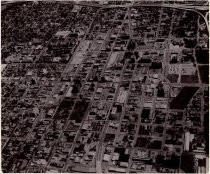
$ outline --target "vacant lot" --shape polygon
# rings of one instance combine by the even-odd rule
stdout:
[[[196,52],[196,59],[198,63],[203,64],[208,64],[209,62],[209,50],[207,50],[197,49]]]
[[[202,83],[209,84],[209,66],[207,65],[200,65],[202,66],[198,66],[200,76]]]
[[[197,74],[195,75],[182,75],[181,78],[181,83],[198,83],[198,78]]]
[[[167,78],[171,83],[177,83],[177,82],[179,75],[175,74],[169,74],[168,73]]]
[[[196,87],[184,87],[175,99],[171,101],[170,105],[170,109],[182,109],[186,108],[186,107],[191,99],[197,91],[200,88]]]

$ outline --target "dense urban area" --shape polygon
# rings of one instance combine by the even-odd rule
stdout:
[[[1,114],[2,172],[44,173],[55,172],[107,173],[111,172],[124,173],[150,173],[154,172],[167,173],[204,173],[208,171],[209,145],[209,35],[207,26],[203,17],[193,11],[159,6],[142,6],[137,3],[126,1],[108,1],[105,6],[99,2],[58,2],[30,1],[16,3],[2,10],[1,32]]]

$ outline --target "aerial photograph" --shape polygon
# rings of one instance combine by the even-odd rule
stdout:
[[[30,1],[16,0],[5,1],[1,0],[1,169],[1,173],[136,173],[209,173],[209,4],[208,0],[47,0],[43,1],[39,0]]]

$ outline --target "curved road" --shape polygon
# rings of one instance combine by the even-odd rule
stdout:
[[[162,5],[162,7],[167,7],[179,9],[190,11],[194,12],[200,15],[204,20],[206,24],[208,31],[209,33],[209,24],[207,18],[208,15],[205,16],[201,13],[195,9],[185,7],[175,6],[166,5]]]
[[[208,15],[206,15],[204,16],[201,12],[197,11],[203,7],[201,6],[190,6],[184,5],[172,4],[174,5],[170,4],[136,4],[132,5],[134,4],[124,5],[103,5],[95,4],[83,3],[79,2],[81,3],[77,3],[77,5],[92,6],[102,8],[113,8],[120,7],[118,8],[134,7],[141,7],[139,6],[146,7],[163,7],[179,9],[190,11],[194,12],[200,15],[204,20],[206,24],[208,31],[209,33],[209,23],[207,19]],[[204,7],[206,7],[205,5]]]
[[[197,7],[195,6],[186,6],[174,4],[173,5],[163,4],[140,4],[132,5],[134,4],[124,5],[105,5],[105,6],[97,4],[80,3],[77,3],[77,5],[89,6],[93,6],[101,8],[114,8],[119,7],[123,8],[134,7],[144,6],[143,7],[147,6],[154,7],[163,7],[179,9],[190,11],[194,12],[201,16],[204,20],[206,24],[208,31],[209,34],[208,16],[208,13],[206,13],[205,17],[203,14],[198,11],[198,9],[196,10]],[[101,150],[96,156],[96,173],[102,173],[102,169],[101,165],[102,155],[100,152],[102,152]],[[200,6],[199,7],[200,9]]]

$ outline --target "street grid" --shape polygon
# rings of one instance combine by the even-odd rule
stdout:
[[[188,166],[183,163],[184,155],[190,155],[201,163],[196,165],[191,170],[202,172],[207,171],[208,166],[204,164],[208,159],[207,149],[208,143],[205,136],[206,122],[208,115],[208,96],[209,86],[203,78],[199,67],[208,66],[208,62],[204,63],[199,62],[200,57],[196,55],[198,50],[208,50],[208,40],[204,41],[208,33],[207,16],[186,5],[174,5],[172,9],[166,4],[157,5],[128,2],[128,5],[113,5],[105,6],[88,2],[80,3],[71,2],[67,3],[57,2],[30,2],[18,6],[19,12],[14,10],[16,7],[3,11],[2,26],[2,63],[7,65],[2,71],[2,172],[41,172],[65,172],[99,173],[120,172],[126,173],[137,172],[184,172]],[[33,36],[31,41],[21,41],[21,30],[15,39],[13,34],[6,33],[10,28],[23,23],[7,22],[12,12],[22,15],[30,9],[36,14],[41,9],[45,9],[42,15],[41,22],[43,29]],[[30,24],[35,31],[39,22],[35,19],[26,16],[21,20],[25,25]],[[78,65],[71,62],[79,52],[84,52]],[[49,39],[44,40],[41,35],[49,29],[52,33]],[[59,31],[67,31],[71,31],[68,36],[57,36]],[[174,65],[179,71],[170,72],[169,67]],[[38,38],[38,45],[42,45],[42,49],[38,49],[34,38]],[[115,60],[109,63],[113,53],[117,55]],[[173,52],[178,55],[173,62],[171,56]],[[11,55],[16,58],[19,54],[24,57],[20,59],[12,59]],[[23,50],[30,50],[29,54],[23,55]],[[182,91],[186,91],[184,99],[180,95]],[[173,51],[170,47],[171,42],[175,42]],[[193,136],[191,142],[186,138],[188,135]],[[89,43],[86,50],[82,47],[80,46]],[[34,56],[34,50],[39,50],[38,54]],[[59,62],[55,61],[54,57],[59,57]],[[56,13],[59,13],[58,18],[54,20]],[[197,157],[198,153],[202,155],[202,159]],[[33,57],[32,61],[26,57]],[[177,100],[184,105],[177,104]],[[186,45],[191,42],[191,46]],[[193,165],[189,161],[189,166]],[[200,28],[204,25],[205,29]]]

